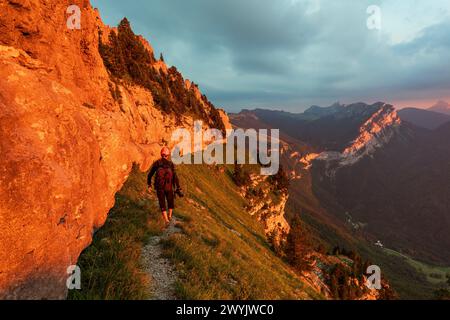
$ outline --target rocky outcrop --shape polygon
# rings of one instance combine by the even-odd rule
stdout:
[[[230,130],[232,129],[232,125],[230,121],[226,112],[222,109],[218,109],[219,113],[219,114],[224,125],[225,130]]]
[[[343,152],[329,151],[325,151],[318,154],[314,153],[306,155],[299,161],[305,165],[305,169],[311,168],[313,161],[318,160],[330,162],[334,169],[329,172],[334,173],[336,168],[353,165],[366,156],[371,156],[379,149],[388,144],[398,131],[402,122],[393,106],[384,104],[360,127],[358,137],[347,146]]]
[[[367,285],[368,278],[366,274],[359,276],[352,274],[352,268],[355,261],[345,256],[326,255],[316,252],[307,253],[307,259],[310,263],[308,270],[303,270],[302,275],[307,283],[309,283],[316,291],[321,293],[327,299],[338,299],[343,297],[336,296],[338,293],[335,286],[332,285],[333,270],[340,269],[342,273],[347,273],[347,276],[343,277],[339,284],[340,288],[352,288],[348,291],[351,295],[344,299],[357,300],[375,300],[392,299],[394,294],[391,289],[389,283],[384,280],[381,281],[381,289],[369,288]]]
[[[271,184],[267,176],[255,175],[251,175],[251,184],[246,186],[242,187],[242,194],[248,201],[248,205],[247,210],[250,215],[254,216],[263,224],[266,236],[275,247],[280,247],[286,240],[290,230],[290,226],[285,216],[285,209],[289,196],[287,191],[283,192],[274,192],[271,187]]]
[[[371,117],[361,126],[359,135],[342,153],[343,158],[341,161],[341,165],[350,165],[356,163],[357,161],[365,156],[373,154],[378,149],[382,147],[390,141],[395,133],[395,129],[402,123],[397,113],[391,105],[385,105]]]
[[[101,22],[98,12],[91,7],[89,1],[73,0],[81,9],[81,29],[67,29],[67,4],[59,1],[21,0],[1,0],[0,5],[0,245],[0,298],[54,299],[65,298],[66,292],[67,267],[76,264],[81,251],[89,245],[94,231],[103,225],[114,202],[114,196],[127,178],[134,163],[139,163],[141,170],[146,170],[157,156],[161,145],[170,141],[171,131],[180,126],[191,128],[194,120],[188,116],[182,117],[182,121],[157,109],[150,91],[131,84],[112,83],[98,50],[98,31],[111,30]],[[111,87],[120,93],[120,101],[114,98]]]
[[[311,168],[312,164],[312,162],[320,156],[320,154],[316,153],[309,153],[302,157],[302,158],[298,161],[304,165],[304,169],[307,170]]]

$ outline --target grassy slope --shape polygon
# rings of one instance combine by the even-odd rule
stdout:
[[[177,286],[177,293],[180,298],[191,299],[277,299],[320,298],[303,283],[296,274],[273,253],[266,240],[262,226],[252,217],[247,214],[244,209],[245,202],[239,194],[226,168],[222,166],[223,174],[218,167],[194,166],[179,166],[182,185],[186,186],[187,196],[202,207],[189,203],[188,199],[181,200],[175,213],[185,219],[183,227],[185,235],[176,237],[165,244],[167,254],[177,265],[177,269],[181,271],[181,276]]]
[[[369,259],[373,264],[377,265],[381,268],[382,276],[387,279],[392,287],[398,294],[400,299],[412,300],[433,299],[435,287],[427,281],[426,276],[407,263],[402,258],[386,253],[385,251],[366,242],[362,241],[358,247],[359,251],[364,257]]]
[[[446,280],[447,282],[446,276],[450,274],[450,266],[444,267],[446,266],[439,266],[433,265],[416,260],[413,259],[396,251],[389,249],[385,248],[384,252],[391,256],[395,256],[398,257],[409,264],[410,266],[414,268],[419,272],[425,275],[427,282],[434,285],[441,286],[446,286]]]
[[[173,235],[163,243],[165,255],[175,264],[180,276],[176,284],[176,295],[182,299],[292,299],[323,298],[309,287],[279,258],[274,254],[266,240],[262,226],[244,211],[245,200],[239,195],[226,167],[219,168],[202,165],[185,165],[178,168],[180,179],[186,194],[184,200],[177,199],[177,208],[175,214],[181,222],[182,233]],[[159,233],[161,229],[159,213],[154,196],[149,197],[145,190],[146,175],[134,169],[127,182],[117,196],[116,205],[112,210],[105,226],[96,233],[93,244],[85,250],[79,261],[82,272],[82,291],[71,292],[69,299],[140,299],[147,298],[146,287],[148,280],[143,273],[139,262],[140,250],[149,235]]]
[[[81,271],[82,278],[81,291],[74,290],[69,293],[68,299],[144,299],[149,297],[147,293],[147,284],[149,280],[139,264],[142,244],[152,235],[161,234],[162,223],[155,215],[158,209],[155,203],[149,200],[145,191],[146,187],[145,177],[138,173],[137,169],[133,169],[132,173],[121,190],[116,196],[115,206],[110,212],[106,223],[94,236],[93,242],[81,255],[78,261]],[[150,211],[152,214],[151,219],[147,222]]]

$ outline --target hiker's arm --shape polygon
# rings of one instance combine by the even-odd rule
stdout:
[[[147,178],[147,183],[148,187],[151,187],[151,183],[153,176],[155,173],[157,169],[157,167],[154,162],[154,164],[152,166]]]
[[[181,189],[179,182],[179,181],[175,168],[174,164],[173,166],[173,184],[177,189]]]

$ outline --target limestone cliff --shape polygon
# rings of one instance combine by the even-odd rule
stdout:
[[[327,173],[333,175],[338,168],[353,165],[362,159],[367,156],[372,156],[377,150],[381,149],[391,141],[393,137],[397,134],[401,124],[401,120],[393,106],[387,104],[383,104],[379,108],[368,120],[363,123],[359,129],[359,134],[354,141],[350,142],[348,146],[341,152],[333,151],[326,151],[319,153],[308,153],[299,160],[304,165],[305,169],[310,169],[314,161],[326,161],[333,165],[333,169]]]
[[[250,215],[254,216],[263,224],[266,235],[271,243],[276,248],[280,247],[286,240],[290,230],[290,226],[285,216],[285,209],[289,196],[287,190],[276,190],[272,187],[274,182],[270,181],[271,177],[252,174],[250,176],[251,182],[241,188],[241,193],[248,201],[248,205],[247,210]]]
[[[67,267],[76,263],[81,251],[89,245],[94,231],[103,225],[114,202],[114,196],[127,178],[134,162],[144,171],[157,156],[161,145],[169,141],[173,129],[180,126],[190,128],[195,118],[188,114],[180,116],[161,111],[156,105],[151,91],[131,83],[113,81],[99,53],[99,30],[102,36],[113,30],[102,23],[98,13],[87,0],[74,0],[73,4],[81,8],[81,29],[67,29],[67,3],[54,0],[0,0],[0,250],[0,298],[64,298],[66,294]],[[209,113],[213,108],[195,89],[196,97]],[[154,66],[167,72],[168,68],[163,61],[154,61]],[[146,49],[152,54],[151,46],[145,42]],[[225,113],[221,112],[222,121],[227,122]]]

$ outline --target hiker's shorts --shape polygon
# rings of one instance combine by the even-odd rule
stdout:
[[[174,194],[173,190],[167,191],[163,189],[159,190],[157,190],[157,195],[160,207],[162,212],[167,211],[166,206],[166,199],[167,201],[168,209],[174,209]]]

